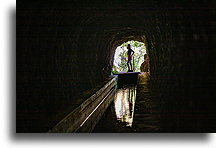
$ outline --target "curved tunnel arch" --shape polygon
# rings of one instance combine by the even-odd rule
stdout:
[[[130,40],[134,40],[141,41],[146,43],[147,42],[145,38],[146,27],[145,27],[147,23],[145,21],[145,25],[139,24],[138,28],[132,24],[126,22],[127,19],[122,19],[120,20],[114,16],[109,16],[108,18],[110,19],[104,19],[101,15],[103,15],[104,14],[100,14],[100,16],[95,16],[90,18],[86,18],[85,24],[84,27],[80,33],[81,34],[79,38],[79,45],[78,45],[80,53],[85,52],[89,52],[89,54],[95,53],[97,54],[93,55],[95,60],[94,64],[100,63],[99,67],[96,68],[98,69],[94,69],[95,66],[88,66],[86,67],[91,67],[93,71],[97,71],[102,74],[102,79],[106,78],[110,73],[111,71],[116,47],[125,42]],[[141,23],[140,18],[134,17],[136,18],[131,21],[135,21]],[[97,53],[99,53],[102,52],[107,55],[105,55],[101,54],[99,57]],[[80,58],[78,59],[83,59],[82,54],[80,54]],[[89,61],[86,63],[90,63],[94,61]],[[106,63],[102,63],[105,62],[104,58],[105,60],[106,58]],[[90,55],[86,54],[84,55],[88,56]],[[111,24],[108,22],[112,22]],[[103,21],[100,20],[103,19]],[[91,71],[91,69],[88,70]],[[107,17],[106,15],[105,18]],[[86,59],[88,58],[87,56]]]
[[[147,46],[146,50],[149,55],[149,51],[147,45],[148,45],[147,42],[145,35],[141,32],[130,29],[126,29],[128,30],[122,30],[122,32],[121,33],[117,33],[116,37],[113,39],[116,39],[113,43],[110,50],[111,55],[110,56],[110,60],[109,64],[110,64],[112,68],[114,60],[114,55],[116,50],[118,46],[122,45],[124,43],[132,40],[142,42]]]

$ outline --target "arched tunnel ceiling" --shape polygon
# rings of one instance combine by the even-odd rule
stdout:
[[[93,11],[92,15],[87,13],[82,22],[83,26],[82,27],[82,31],[78,34],[80,34],[79,39],[81,40],[80,44],[81,48],[86,49],[93,48],[90,46],[99,47],[97,51],[107,51],[108,54],[101,59],[107,59],[107,62],[103,65],[102,69],[106,69],[110,73],[113,62],[114,53],[117,46],[129,40],[136,40],[141,41],[146,43],[145,34],[150,34],[151,30],[155,30],[156,23],[153,23],[153,19],[150,17],[155,17],[153,11],[147,8],[137,11],[132,7],[125,9],[123,5],[122,8],[116,8],[116,7],[104,9],[96,9],[92,8],[89,12]],[[82,43],[87,41],[87,42],[91,42],[88,47]],[[83,10],[86,11],[88,10]]]

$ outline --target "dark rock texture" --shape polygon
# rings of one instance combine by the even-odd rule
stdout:
[[[102,0],[98,2],[92,0],[82,1],[78,0],[70,1],[65,0],[43,1],[39,1],[18,2],[17,7],[17,123],[17,132],[46,132],[51,128],[61,119],[67,114],[66,109],[70,107],[77,95],[102,83],[110,74],[113,62],[114,54],[116,47],[126,41],[131,40],[138,40],[146,43],[150,60],[151,86],[156,91],[161,103],[162,117],[164,114],[164,127],[169,131],[216,132],[215,125],[215,56],[215,33],[215,1],[198,1],[194,0],[180,1],[138,0],[125,2],[125,1]],[[189,117],[193,115],[193,120]]]

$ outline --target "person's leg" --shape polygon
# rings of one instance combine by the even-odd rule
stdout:
[[[132,71],[133,70],[131,61],[130,60],[129,64],[131,68],[130,70]]]
[[[128,71],[130,71],[130,69],[129,60],[127,61]]]

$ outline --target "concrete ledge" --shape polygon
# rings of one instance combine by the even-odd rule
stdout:
[[[138,74],[140,74],[140,72],[121,72],[115,75],[118,75],[118,86],[121,87],[125,85],[137,85],[138,79]]]
[[[91,132],[94,128],[94,127],[102,115],[113,99],[114,97],[117,80],[117,76],[113,76],[111,80],[108,82],[101,88],[91,96],[87,99],[79,106],[70,113],[63,119],[54,127],[48,132],[52,133],[60,133],[79,132]]]

